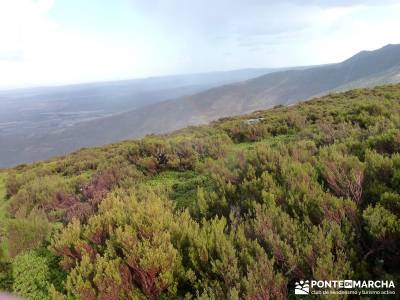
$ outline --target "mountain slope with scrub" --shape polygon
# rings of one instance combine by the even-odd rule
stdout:
[[[30,299],[284,299],[292,296],[295,281],[307,279],[324,280],[347,279],[384,280],[400,280],[400,85],[388,85],[371,89],[359,89],[329,95],[291,106],[282,106],[241,116],[221,119],[207,126],[191,127],[166,135],[151,135],[139,140],[122,142],[102,147],[83,149],[63,157],[5,170],[0,174],[4,181],[4,197],[0,197],[0,212],[4,208],[5,217],[1,219],[0,288]]]
[[[279,105],[288,105],[333,92],[392,83],[400,83],[400,45],[388,45],[380,49],[372,51],[363,51],[340,63],[278,71],[244,81],[227,84],[209,89],[191,95],[157,103],[119,114],[86,122],[82,122],[58,132],[44,136],[40,139],[32,142],[40,145],[40,148],[28,147],[24,148],[27,154],[41,156],[45,153],[55,155],[59,153],[66,153],[80,147],[86,147],[120,141],[125,139],[138,138],[150,133],[166,133],[192,125],[206,124],[219,118],[242,114]],[[22,143],[30,143],[29,139]]]

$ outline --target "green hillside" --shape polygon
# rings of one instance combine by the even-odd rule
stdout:
[[[130,85],[120,90],[119,83],[110,92],[105,85],[93,95],[96,101],[89,101],[82,91],[64,96],[78,110],[90,110],[84,103],[92,103],[91,109],[102,110],[109,116],[91,118],[85,114],[81,115],[86,121],[79,118],[68,121],[71,117],[67,115],[66,119],[55,119],[50,122],[39,122],[46,124],[43,128],[29,122],[26,129],[21,123],[12,123],[13,131],[6,130],[6,135],[0,136],[3,145],[0,149],[0,166],[10,166],[18,163],[39,160],[74,151],[80,148],[107,144],[129,139],[140,138],[150,133],[167,133],[190,126],[207,124],[220,118],[244,114],[257,110],[263,110],[278,105],[289,105],[334,92],[387,84],[400,83],[400,44],[390,44],[376,50],[361,52],[340,63],[281,70],[254,69],[220,73],[203,74],[199,77],[194,75],[192,81],[188,78],[184,82],[192,82],[197,89],[178,87],[174,88],[176,96],[167,89],[154,94],[136,95],[144,104],[129,108],[125,103],[126,110],[110,114],[106,107],[111,101],[113,110],[119,107],[117,99],[136,102],[134,94],[126,93]],[[46,106],[38,105],[36,110],[38,114],[35,119],[42,120]],[[154,82],[166,86],[168,82],[174,86],[173,81],[162,77]],[[209,82],[213,88],[205,89],[197,87],[196,83]],[[47,99],[45,94],[38,95],[31,101],[38,102]],[[61,111],[68,110],[69,105],[60,105]],[[6,105],[3,109],[6,116],[10,115]],[[154,99],[171,99],[164,101],[154,103]],[[146,81],[140,81],[144,86]],[[0,105],[0,119],[2,110]],[[29,115],[29,120],[34,116]]]
[[[206,126],[188,128],[168,135],[148,136],[144,139],[77,151],[67,156],[29,165],[21,165],[0,174],[0,206],[2,250],[0,268],[0,288],[30,299],[284,299],[292,295],[295,281],[309,279],[323,280],[358,279],[400,280],[400,84],[329,95],[289,107],[281,106],[243,116],[223,119]]]
[[[2,221],[6,220],[7,216],[7,208],[6,191],[5,182],[7,173],[0,172],[0,231],[4,226],[4,224],[2,224]],[[1,240],[0,243],[0,249],[3,247],[5,247],[5,242],[1,243]],[[0,232],[0,236],[2,234],[1,230]]]

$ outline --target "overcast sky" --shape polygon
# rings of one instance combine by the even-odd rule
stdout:
[[[133,78],[171,74],[201,72],[256,67],[279,67],[328,63],[341,61],[361,50],[372,50],[390,43],[400,43],[400,1],[355,1],[350,0],[306,1],[296,0],[280,1],[258,0],[51,0],[0,0],[0,88],[70,83]]]

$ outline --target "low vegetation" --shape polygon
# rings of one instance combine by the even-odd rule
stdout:
[[[279,107],[245,116],[223,119],[206,126],[188,128],[169,135],[149,136],[139,141],[128,141],[99,148],[83,149],[67,156],[29,165],[21,165],[0,174],[0,206],[1,224],[0,289],[31,299],[285,299],[291,295],[295,281],[306,279],[328,280],[335,279],[400,279],[400,84],[329,95],[290,107]]]

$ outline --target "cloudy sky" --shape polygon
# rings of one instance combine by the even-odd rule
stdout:
[[[400,43],[400,1],[374,1],[338,0],[316,1],[292,0],[283,1],[257,0],[70,0],[0,0],[0,88],[58,84],[144,77],[171,74],[187,73],[255,67],[278,67],[327,63],[341,61],[361,50],[372,50],[389,43]]]

